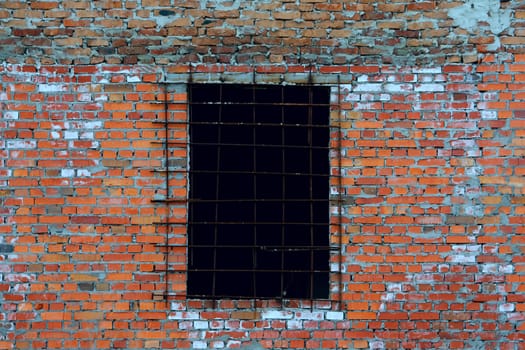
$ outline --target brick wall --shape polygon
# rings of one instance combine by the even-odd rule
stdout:
[[[519,2],[479,1],[243,1],[56,1],[2,2],[0,8],[0,108],[2,115],[0,122],[0,348],[37,348],[140,349],[147,348],[398,349],[403,348],[522,349],[525,341],[524,252],[525,97],[524,8]],[[341,164],[342,230],[333,236],[342,246],[342,262],[332,267],[335,279],[341,270],[341,290],[332,290],[333,303],[318,301],[189,300],[174,297],[165,302],[163,292],[185,292],[185,274],[168,277],[158,271],[165,263],[165,227],[155,224],[169,216],[183,217],[187,213],[150,200],[165,196],[163,175],[151,170],[165,165],[164,150],[157,142],[166,136],[163,126],[153,122],[164,117],[164,99],[178,103],[169,105],[169,118],[186,119],[184,83],[191,78],[194,82],[311,82],[333,86],[333,126],[341,126]],[[169,252],[169,265],[184,270],[186,263],[185,249]],[[186,182],[178,179],[171,188],[184,194]],[[169,238],[184,242],[185,232],[169,232]],[[172,155],[185,162],[185,153]],[[165,95],[165,82],[173,83]]]
[[[187,62],[253,64],[309,63],[342,65],[367,63],[424,64],[442,64],[446,62],[477,62],[481,55],[503,49],[509,52],[522,52],[525,34],[523,28],[524,10],[519,1],[491,0],[432,0],[426,1],[394,0],[372,1],[368,0],[342,1],[306,0],[294,1],[188,0],[130,0],[122,1],[110,0],[90,1],[62,0],[58,1],[3,1],[0,10],[0,28],[1,59],[10,63],[45,64],[163,64]]]

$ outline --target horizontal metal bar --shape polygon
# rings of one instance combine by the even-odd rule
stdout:
[[[192,225],[285,225],[302,226],[306,226],[310,225],[315,226],[338,226],[338,223],[321,223],[299,222],[208,222],[210,221],[196,222],[185,221],[175,222],[163,222],[157,221],[152,224],[161,225],[185,225],[183,226]]]
[[[312,270],[308,269],[304,270],[296,269],[292,269],[288,270],[284,269],[276,269],[278,270],[270,269],[210,269],[212,268],[194,269],[188,268],[188,273],[191,272],[247,272],[256,273],[260,272],[269,273],[289,273],[287,272],[294,273],[330,273],[330,270]]]
[[[152,144],[160,144],[167,145],[165,144],[174,145],[180,145],[181,148],[185,148],[190,144],[189,142],[171,141],[151,141]]]
[[[259,106],[264,107],[264,106],[287,107],[330,107],[334,105],[328,103],[311,103],[289,102],[258,102],[254,101],[250,102],[225,101],[193,101],[186,104],[191,105],[216,105],[239,106]]]
[[[223,147],[227,146],[240,147],[263,148],[268,148],[291,149],[295,148],[304,149],[315,149],[328,150],[333,148],[326,146],[320,146],[298,145],[278,145],[260,144],[248,143],[250,144],[232,143],[218,143],[196,142],[191,142],[169,141],[151,141],[151,143],[156,144],[178,145],[181,147],[185,147],[194,145],[201,146],[218,146]]]
[[[273,203],[271,202],[285,203],[289,202],[298,203],[323,202],[330,201],[329,199],[216,199],[218,200],[212,199],[183,199],[170,198],[166,199],[152,199],[151,202],[160,202],[167,203],[165,202],[196,203],[245,203],[249,202],[254,203]]]
[[[154,199],[156,198],[150,200],[153,203],[187,203],[190,201],[187,199],[176,199],[172,198],[166,199]]]
[[[188,270],[184,270],[166,269],[168,270],[161,268],[156,268],[151,272],[164,273],[174,273],[187,274],[188,272]]]
[[[254,122],[250,123],[242,122],[206,122],[189,122],[191,121],[183,122],[167,121],[157,120],[159,121],[154,121],[154,123],[174,125],[180,125],[184,126],[191,125],[202,125],[225,126],[246,126],[267,127],[265,126],[274,127],[292,127],[315,128],[330,128],[330,125],[309,124],[289,123],[274,123]]]
[[[319,226],[328,225],[328,223],[321,223],[299,222],[246,222],[224,221],[213,222],[209,221],[200,221],[194,222],[188,221],[188,224],[197,225],[254,225],[290,225],[301,226],[306,225],[306,226],[310,225]]]
[[[338,303],[340,301],[330,299],[320,298],[311,299],[309,298],[292,298],[284,296],[245,296],[219,295],[211,295],[189,294],[167,293],[162,292],[158,293],[155,292],[152,294],[160,296],[172,297],[177,300],[195,299],[208,300],[228,299],[231,300],[251,300],[255,301],[260,300],[283,300],[290,301],[295,300],[315,302],[330,302],[331,304]]]
[[[166,103],[165,101],[143,101],[141,102],[145,104],[156,105],[166,105]],[[184,104],[179,102],[180,103],[167,102],[169,104]]]
[[[239,106],[251,106],[264,107],[268,106],[275,107],[332,107],[333,105],[329,103],[307,103],[279,102],[247,102],[225,101],[194,101],[178,102],[168,101],[167,104],[170,105],[191,105],[189,106],[198,105],[216,105]],[[157,101],[150,101],[146,104],[157,105],[165,105],[165,102]]]
[[[175,222],[163,222],[155,221],[157,222],[153,222],[153,224],[158,225],[181,225],[185,226],[189,224],[188,223],[187,221]]]
[[[178,173],[197,174],[244,174],[265,175],[288,176],[303,176],[324,177],[338,178],[341,175],[336,175],[316,173],[287,172],[279,172],[257,171],[236,171],[214,170],[205,170],[177,169],[155,168],[150,171],[163,173],[168,172]],[[151,170],[146,168],[141,168],[144,170]]]
[[[179,101],[173,102],[175,101],[165,101],[167,102],[161,101],[149,101],[151,102],[146,102],[144,103],[155,105],[179,105],[184,106],[188,105],[188,102],[183,102]]]
[[[167,82],[163,82],[160,84],[187,84],[189,88],[194,89],[197,87],[201,87],[206,85],[211,86],[215,85],[219,87],[235,86],[239,89],[250,90],[271,90],[282,89],[286,87],[299,87],[313,89],[317,89],[320,87],[326,87],[337,86],[337,83],[329,83],[323,84],[308,82],[295,82],[292,84],[283,84],[287,81],[282,81],[279,83],[271,84],[267,84],[263,82],[256,82],[258,81],[244,83],[234,82],[217,82],[209,83],[206,81],[190,81],[185,83]],[[256,67],[252,67],[251,71],[245,73],[251,73],[257,75],[264,76],[267,72],[260,72],[256,70]],[[204,72],[192,72],[195,74],[205,75],[210,73]],[[311,65],[310,66],[310,74],[313,73]],[[303,65],[306,70],[309,65]],[[232,72],[222,72],[228,74],[234,73]],[[308,73],[308,71],[304,71],[303,73]]]
[[[260,250],[274,252],[298,252],[309,251],[307,252],[314,251],[338,251],[339,249],[338,247],[320,246],[288,246],[284,247],[276,246],[262,246],[261,245]]]
[[[257,249],[265,251],[291,251],[337,251],[340,249],[337,247],[323,246],[278,246],[274,245],[270,246],[266,245],[216,245],[207,244],[209,245],[189,244],[175,244],[171,245],[161,244],[157,244],[156,247],[173,248],[214,248],[219,249],[223,248],[232,249]]]
[[[171,125],[188,125],[189,122],[182,122],[168,121],[157,119],[152,121],[151,122],[155,124],[159,124],[166,125],[166,124]]]

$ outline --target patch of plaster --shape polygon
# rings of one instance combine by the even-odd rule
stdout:
[[[207,0],[200,0],[201,8],[202,9],[206,9],[210,7],[214,7],[216,10],[227,11],[233,10],[237,10],[240,8],[241,0],[217,0],[213,1]]]
[[[512,8],[502,9],[500,7],[500,0],[467,0],[464,5],[457,7],[451,8],[448,13],[449,16],[454,19],[455,24],[470,32],[474,32],[479,26],[479,22],[487,22],[492,33],[497,35],[499,34],[511,26]]]
[[[156,16],[158,17],[153,17],[153,20],[155,20],[158,29],[165,27],[168,24],[174,21],[174,18],[178,18],[181,16],[174,17],[176,16]]]

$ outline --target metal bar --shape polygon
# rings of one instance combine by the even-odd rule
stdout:
[[[337,153],[338,157],[337,161],[338,171],[338,219],[337,217],[339,240],[338,238],[339,248],[339,252],[338,261],[339,265],[338,272],[338,281],[339,286],[338,291],[339,311],[342,311],[343,284],[342,267],[343,263],[342,252],[343,249],[342,244],[342,208],[341,204],[343,200],[342,193],[343,190],[342,179],[342,130],[341,126],[342,120],[340,75],[338,75],[337,80],[337,95],[338,93],[337,102],[338,113],[337,134]]]
[[[159,202],[166,203],[164,202],[173,203],[212,203],[225,202],[229,203],[242,202],[283,202],[278,199],[259,199],[253,200],[245,199],[217,200],[219,201],[213,200],[203,200],[195,199],[193,200],[187,199],[169,198],[167,199],[151,199],[151,202],[156,203],[154,202]],[[336,199],[328,199],[329,202],[341,204],[342,203],[349,203],[343,199],[342,200]],[[308,200],[300,199],[290,199],[285,202],[309,202]],[[314,199],[313,202],[324,202],[327,200],[321,199]]]
[[[310,244],[313,245],[314,239],[314,233],[313,218],[314,214],[313,207],[313,183],[311,175],[313,171],[313,152],[312,154],[313,140],[312,129],[308,127],[308,142],[310,147],[309,150],[309,171],[310,175],[309,180],[309,191],[310,207],[309,205],[310,213],[309,212],[310,220]],[[311,306],[313,309],[314,283],[314,251],[310,249],[310,296]],[[312,109],[308,107],[308,124],[312,124]],[[313,99],[313,92],[310,86],[308,90],[308,96],[310,104]],[[311,68],[310,70],[310,76],[311,74]]]
[[[252,269],[193,269],[190,271],[197,272],[250,272],[254,272],[252,271],[261,272],[285,272],[290,273],[305,272],[309,272],[309,269],[300,270],[300,269],[279,270],[279,269],[275,270],[271,269],[260,269],[256,270]],[[314,273],[318,273],[329,272],[328,270],[315,270]]]
[[[188,256],[189,254],[188,263],[188,270],[194,263],[194,256],[193,251],[190,251],[190,247],[193,243],[194,239],[193,236],[194,236],[193,232],[194,228],[190,224],[193,220],[194,210],[193,206],[188,202],[188,218],[189,216],[188,225]],[[186,186],[188,187],[187,194],[187,198],[191,198],[192,194],[191,187],[193,183],[194,175],[193,173],[189,172],[191,159],[191,148],[188,144],[187,148],[189,156],[186,162],[186,168],[183,172],[188,174],[189,185]],[[193,112],[189,103],[192,100],[193,92],[191,88],[191,64],[188,65],[189,73],[187,90],[188,92],[188,121],[191,121]],[[193,131],[190,124],[187,127],[188,132],[187,139],[189,141],[192,139],[193,135],[192,136]],[[189,285],[187,282],[186,289],[187,289]]]
[[[229,225],[256,225],[254,224],[261,225],[277,225],[284,224],[281,222],[263,222],[245,221],[241,221],[237,222],[233,221],[220,221],[216,222],[206,221],[201,221],[195,222],[195,221],[191,223],[197,225],[208,225],[212,224]],[[303,225],[310,225],[310,224],[309,220],[308,222],[286,222],[285,225],[294,225],[298,226]],[[313,223],[313,225],[318,226],[322,226],[327,224],[321,223]]]
[[[218,122],[214,121],[206,122],[183,122],[173,121],[168,123],[171,125],[202,125],[225,126],[255,126],[264,127],[262,126],[271,127],[302,127],[323,128],[325,129],[330,127],[326,125],[314,124],[285,123],[276,123],[254,122],[250,123],[244,122]],[[164,122],[156,120],[152,123],[164,123]]]
[[[168,111],[168,89],[166,85],[164,85],[164,116],[165,122],[164,126],[165,136],[165,145],[164,150],[165,158],[164,160],[167,168],[169,165],[169,157],[168,140],[169,136]],[[165,258],[165,265],[166,271],[169,267],[169,257],[167,244],[169,243],[169,239],[170,225],[167,223],[169,222],[170,210],[169,204],[170,203],[166,202],[166,210],[167,214],[165,226],[165,251],[166,249]],[[170,195],[169,173],[166,172],[165,175],[166,197],[167,199]],[[164,277],[165,281],[165,297],[166,307],[168,302],[167,295],[169,288],[168,276],[166,273]]]
[[[223,143],[218,143],[196,142],[185,142],[185,143],[178,141],[167,141],[168,144],[181,146],[179,147],[184,148],[188,146],[208,146],[221,147],[225,146],[240,147],[251,147],[251,144]],[[298,148],[302,149],[309,148],[308,146],[300,145],[276,145],[260,144],[256,147],[263,148],[278,148],[283,149]],[[312,146],[313,149],[327,150],[331,148],[328,147],[318,146]],[[152,143],[157,144],[162,144],[165,142],[159,141],[152,141]]]
[[[274,247],[268,246],[259,246],[260,250],[275,252],[284,250],[285,251],[289,252],[310,251],[329,251],[334,250],[329,247],[321,247],[313,245],[309,246],[288,246],[284,248],[278,246]]]
[[[212,297],[208,295],[198,294],[185,294],[169,293],[168,297],[173,300],[189,300],[193,299],[200,300],[204,299],[207,300],[212,300],[216,301],[220,299],[223,300],[225,299],[230,300],[250,300],[256,303],[251,296],[234,296],[225,294]],[[262,295],[257,297],[257,300],[271,301],[279,298],[279,296],[266,296]],[[332,305],[338,302],[328,299],[317,298],[316,301],[323,302],[323,303],[328,302]],[[297,301],[300,302],[303,298],[287,298],[280,301],[284,302],[285,299],[288,302],[293,302]],[[155,295],[155,291],[153,294]]]
[[[208,295],[196,294],[191,294],[183,296],[189,300],[193,298],[198,299],[203,299],[216,300],[220,299],[239,300],[250,300],[253,298],[250,296],[236,296],[224,294],[225,295],[219,295],[212,297]],[[291,301],[297,300],[299,301],[304,298],[280,298],[280,296],[269,296],[259,295],[256,299],[265,300],[274,300],[279,299],[282,303],[284,300]],[[329,299],[322,299],[320,298],[315,300],[317,300],[325,302],[329,302],[333,303],[333,301]],[[181,295],[173,294],[173,296],[178,297],[183,297]]]
[[[253,158],[252,164],[253,174],[253,213],[254,221],[257,221],[257,173],[258,175],[257,168],[256,127],[256,115],[255,106],[252,109],[252,134],[253,148],[252,152]],[[257,227],[255,224],[253,227],[253,238],[254,246],[252,249],[252,264],[254,271],[252,274],[252,281],[253,297],[255,298],[257,294],[257,274],[255,270],[257,269],[257,250],[255,247],[257,244]],[[255,90],[256,89],[252,88],[252,100],[255,101]]]
[[[257,102],[248,102],[226,101],[194,101],[188,103],[191,105],[232,105],[247,106],[262,107],[266,106],[285,107],[329,107],[331,104],[321,103],[297,103],[283,102],[279,103]]]
[[[191,237],[189,221],[190,215],[190,203],[186,203],[185,207],[186,213],[185,231],[186,237],[186,247],[185,251],[187,260],[185,265],[186,269],[190,266],[190,261],[189,257],[190,253],[188,246],[189,246]],[[190,185],[193,180],[191,177],[193,174],[187,171],[190,169],[190,150],[189,145],[186,149],[185,166],[186,170],[185,175],[186,182],[185,191],[185,195],[189,200],[191,193],[191,189]],[[189,89],[189,84],[192,78],[191,73],[192,68],[190,62],[189,67],[190,74],[186,86],[187,98],[187,102],[191,101],[191,89]],[[186,122],[189,122],[190,118],[191,110],[190,106],[186,102]],[[190,125],[186,125],[185,134],[187,140],[191,140],[190,129]],[[188,285],[187,281],[188,279],[188,275],[186,272],[186,290],[187,292]],[[170,169],[169,164],[166,167],[166,169]],[[192,211],[191,215],[193,215]],[[193,220],[193,216],[191,217]],[[191,258],[193,259],[193,255]]]
[[[284,249],[285,243],[285,215],[286,205],[284,201],[286,197],[286,177],[282,174],[281,181],[282,188],[281,195],[282,202],[281,207],[281,249],[283,249],[281,252],[281,271],[285,270],[284,269],[285,253]],[[284,172],[286,168],[285,165],[285,135],[284,128],[281,128],[281,172]],[[283,305],[282,301],[286,293],[286,289],[284,283],[284,274],[285,273],[281,272],[280,277],[280,290],[281,306]],[[285,122],[284,108],[281,105],[281,123]],[[284,102],[284,90],[281,86],[281,102]]]
[[[318,103],[280,103],[258,102],[248,102],[226,101],[222,102],[218,101],[198,101],[196,102],[168,102],[168,105],[229,105],[252,106],[262,107],[269,106],[275,106],[298,107],[323,107],[330,106],[330,104]],[[165,101],[147,101],[146,104],[155,105],[165,105]]]
[[[220,192],[220,174],[217,173],[220,169],[221,149],[221,143],[222,129],[218,127],[217,132],[217,138],[218,142],[216,154],[217,158],[216,171],[216,184],[215,199],[218,200]],[[216,289],[216,271],[213,271],[212,278],[212,295],[215,295]],[[217,262],[217,250],[216,246],[213,250],[213,269],[216,270]],[[214,245],[217,245],[218,237],[218,225],[215,225],[214,230]],[[215,221],[218,221],[218,215],[219,205],[220,204],[216,203],[215,208]],[[219,98],[222,102],[223,94],[223,85],[220,85],[219,94]],[[218,117],[219,121],[222,121],[222,103],[219,107],[219,113]]]
[[[184,264],[185,270],[186,286],[186,293],[188,290],[188,268],[193,262],[192,260],[190,265],[190,251],[188,247],[193,242],[189,242],[191,238],[189,221],[190,215],[190,204],[186,202],[185,208],[186,216],[185,214],[186,219],[184,224],[185,242],[185,255],[186,263]],[[189,69],[190,73],[188,81],[185,87],[187,93],[185,110],[186,112],[185,119],[186,117],[186,123],[190,121],[191,115],[191,109],[188,103],[191,101],[191,89],[189,89],[189,83],[191,83],[191,63]],[[191,178],[192,174],[187,172],[184,177],[186,181],[185,192],[186,198],[190,198],[191,192],[190,194],[191,189],[189,185],[193,179]],[[189,145],[186,149],[185,166],[186,170],[190,169],[190,150]],[[190,125],[186,125],[185,132],[185,136],[187,140],[191,140],[190,129]],[[166,169],[170,168],[169,164],[167,164]],[[193,210],[191,213],[193,220]],[[191,253],[191,259],[193,259],[193,255]]]
[[[192,71],[191,63],[189,64],[188,75],[189,75],[186,82],[189,85],[206,85],[219,84],[217,83],[210,83],[207,79],[209,72],[198,72]],[[313,82],[300,82],[293,80],[293,86],[299,86],[303,87],[314,86],[312,87],[324,86],[328,87],[337,85],[334,83],[319,82],[314,84]],[[277,84],[265,84],[257,83],[252,77],[252,81],[250,83],[242,84],[244,86],[248,86],[254,85],[254,89],[261,90],[269,89],[270,88],[274,88]],[[181,81],[167,81],[165,76],[164,81],[161,83],[169,86],[174,85],[178,85],[185,83]],[[195,82],[191,75],[200,74],[203,76],[206,76],[205,80]],[[146,84],[157,85],[160,83],[157,81],[143,81],[139,84]],[[221,82],[221,84],[228,85],[241,85],[240,83]],[[252,67],[252,73],[255,75],[260,73],[255,72],[255,67]],[[288,83],[287,81],[281,79],[281,82],[278,84]],[[266,73],[261,74],[265,75]]]
[[[250,83],[231,83],[233,84],[225,83],[218,83],[196,82],[188,82],[191,86],[214,85],[235,85],[242,86],[243,89],[266,90],[285,87],[292,85],[274,84],[268,84],[258,83],[254,81]],[[329,86],[335,86],[335,83],[318,84],[311,82],[310,83],[306,82],[307,83],[297,83],[293,86],[307,87],[311,86],[312,87],[317,87],[322,85]],[[199,72],[195,72],[193,73],[199,74]],[[173,84],[178,84],[176,83],[170,83]]]
[[[275,175],[279,176],[283,175],[288,176],[304,176],[327,177],[336,178],[338,175],[323,174],[319,173],[307,174],[309,173],[291,172],[276,172],[262,171],[258,171],[256,175]],[[155,172],[163,172],[184,173],[201,174],[201,173],[214,174],[218,172],[211,170],[198,170],[176,169],[167,169],[153,168],[155,169],[141,168],[144,170],[149,170]],[[217,173],[222,174],[252,174],[252,171],[232,171],[222,170]]]
[[[168,244],[167,247],[170,248],[191,247],[192,248],[212,248],[216,247],[221,248],[235,248],[233,249],[257,248],[258,250],[269,251],[280,251],[284,250],[292,252],[297,251],[313,250],[322,251],[338,251],[337,247],[308,246],[288,246],[285,248],[283,248],[279,245],[272,246],[250,245],[227,245],[197,244],[193,245],[181,244]],[[159,244],[156,246],[162,247],[166,246],[163,244]]]
[[[252,106],[262,107],[269,106],[273,106],[302,107],[323,107],[330,106],[330,104],[320,104],[290,103],[275,103],[253,102],[244,102],[228,101],[224,102],[214,101],[205,101],[191,102],[168,102],[168,105],[174,105],[172,106],[181,105],[191,105],[229,105]],[[146,104],[157,105],[162,105],[165,103],[162,101],[151,101]]]
[[[307,202],[305,203],[314,202],[325,202],[325,199],[311,199],[313,200],[305,199],[285,199],[284,201],[280,199],[220,199],[216,200],[210,199],[211,200],[203,199],[180,199],[171,198],[167,199],[152,199],[151,202],[180,202],[187,203],[185,202],[194,203],[226,203],[247,202],[251,203],[272,202]]]
[[[280,225],[284,223],[280,222],[265,222],[243,221],[236,222],[234,221],[222,221],[218,222],[210,221],[189,221],[190,224],[197,225],[244,225]],[[292,225],[297,226],[306,225],[310,225],[310,222],[286,222],[286,225]],[[184,225],[188,223],[185,221],[181,221],[179,222],[169,222],[166,224],[173,225]],[[318,226],[328,225],[327,224],[323,223],[313,223],[313,225]],[[337,223],[333,224],[329,223],[330,226],[337,225]],[[162,222],[154,222],[154,224],[158,224]]]
[[[194,240],[194,228],[190,223],[194,221],[194,207],[188,204],[189,214],[189,219],[187,224],[188,228],[188,252],[190,256],[188,263],[188,269],[194,265],[194,252],[190,251],[189,247],[193,244]],[[192,79],[192,67],[190,62],[189,64],[189,74],[187,90],[188,92],[188,102],[191,102],[193,97],[193,91],[191,87]],[[187,198],[191,198],[193,195],[191,191],[191,186],[194,182],[194,173],[190,172],[188,173],[189,179],[189,184],[187,194],[188,192]],[[190,154],[190,157],[187,157],[187,167],[186,171],[191,170],[191,149],[188,145],[188,154]],[[191,121],[193,117],[193,110],[190,104],[188,104],[187,108],[189,112],[188,115],[188,121]],[[187,126],[188,134],[187,136],[189,141],[191,141],[192,137],[193,130],[190,125]],[[187,278],[188,281],[186,286],[188,290],[189,284],[189,278]]]
[[[169,145],[177,145],[181,147],[179,148],[185,148],[188,146],[188,142],[184,142],[184,143],[180,141],[172,141],[166,140],[168,141],[151,141],[151,143],[156,144],[163,144],[165,143]]]
[[[164,107],[165,103],[164,101],[145,101],[142,103],[153,105],[163,105]],[[183,104],[181,103],[176,103],[179,104]]]

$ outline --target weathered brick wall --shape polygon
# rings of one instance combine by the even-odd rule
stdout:
[[[120,348],[131,349],[156,348],[353,348],[388,349],[411,348],[522,349],[525,340],[524,251],[525,177],[525,56],[523,52],[525,7],[516,1],[296,1],[106,1],[1,2],[0,11],[0,108],[2,115],[0,122],[0,348]],[[188,82],[190,69],[194,81],[264,82],[312,82],[333,85],[333,126],[341,119],[342,145],[342,290],[331,294],[342,303],[257,301],[162,300],[167,285],[163,274],[155,271],[165,265],[165,227],[154,224],[169,215],[185,216],[185,210],[172,212],[150,199],[164,196],[164,178],[151,170],[164,165],[163,146],[155,142],[165,137],[163,126],[153,122],[164,117],[164,82]],[[169,109],[169,117],[184,120],[186,114],[184,85],[172,85],[168,91]],[[168,279],[169,292],[185,292],[184,274]],[[171,266],[185,269],[185,250],[169,252]],[[178,179],[171,188],[184,194],[186,181]],[[184,240],[185,232],[170,232],[170,238]],[[172,155],[184,161],[186,154]],[[334,279],[340,267],[334,263]]]
[[[132,64],[136,63],[161,64],[188,62],[217,63],[277,63],[359,64],[365,62],[379,62],[401,64],[441,64],[447,62],[476,62],[481,54],[499,51],[502,46],[508,52],[522,51],[525,38],[523,4],[519,1],[479,0],[392,0],[374,1],[366,0],[344,1],[306,0],[294,1],[188,0],[131,0],[121,1],[111,0],[89,1],[63,0],[59,1],[2,1],[0,9],[0,43],[2,47],[0,58],[10,63],[75,64]]]

